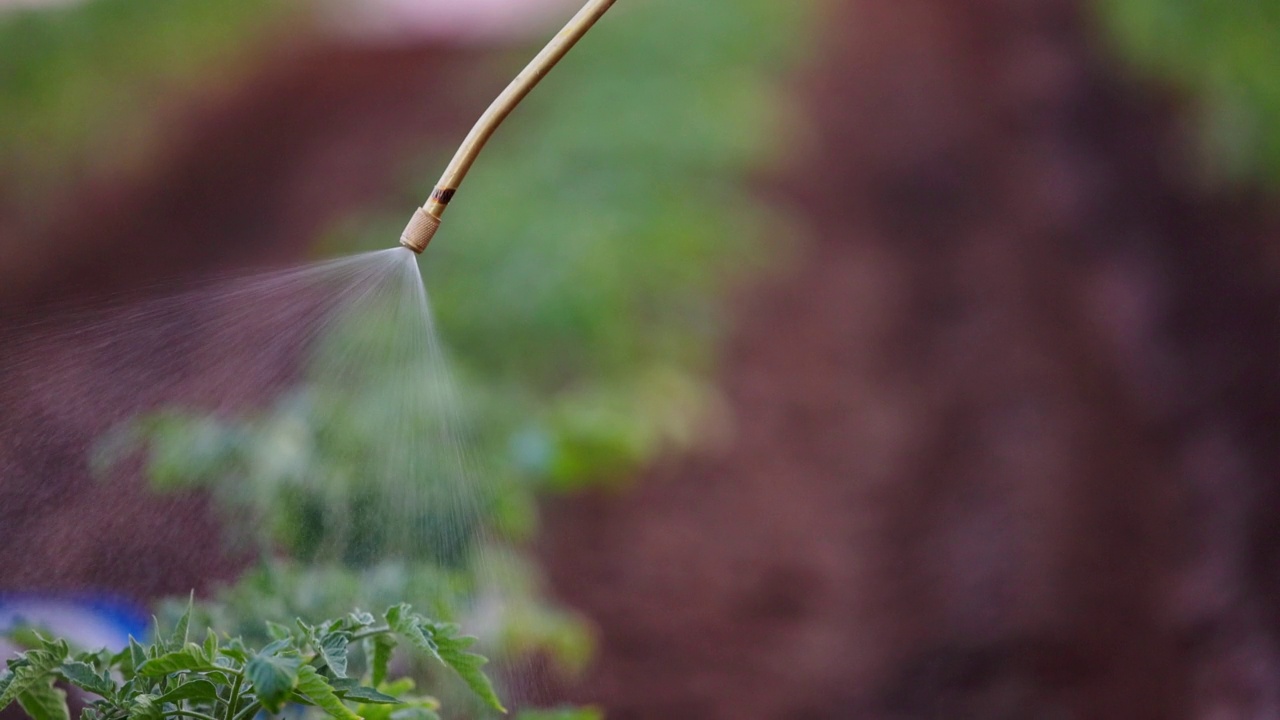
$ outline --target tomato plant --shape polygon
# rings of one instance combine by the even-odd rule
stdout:
[[[475,639],[461,634],[458,626],[424,617],[405,604],[394,605],[380,616],[360,611],[314,625],[300,620],[290,627],[269,623],[267,628],[273,640],[254,650],[239,638],[225,638],[208,629],[201,644],[191,641],[191,604],[170,633],[146,645],[131,638],[127,648],[115,653],[105,650],[73,652],[66,641],[33,634],[34,646],[12,660],[0,677],[0,710],[16,701],[35,720],[68,720],[67,694],[55,684],[63,681],[95,697],[83,710],[80,720],[160,720],[173,717],[195,720],[250,720],[262,713],[275,717],[287,706],[305,707],[307,713],[343,720],[433,720],[440,703],[431,696],[413,694],[413,680],[388,678],[388,668],[394,649],[402,643],[452,669],[487,706],[505,712],[482,668],[487,659],[468,651]]]

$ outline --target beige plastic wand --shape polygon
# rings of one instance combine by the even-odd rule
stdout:
[[[613,4],[616,0],[590,0],[554,38],[507,87],[490,106],[474,126],[447,167],[426,204],[417,210],[402,234],[400,244],[419,254],[424,251],[440,225],[442,215],[479,153],[501,123],[541,80],[586,33]]]

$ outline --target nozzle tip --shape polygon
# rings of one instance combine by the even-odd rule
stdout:
[[[422,208],[418,208],[401,235],[400,244],[416,253],[421,254],[426,248],[439,227],[440,219],[432,215]]]

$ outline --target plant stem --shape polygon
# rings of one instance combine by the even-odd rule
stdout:
[[[253,717],[261,708],[261,703],[255,700],[254,702],[245,707],[238,715],[233,718],[233,720],[246,720]]]
[[[194,718],[198,720],[218,720],[214,716],[190,709],[179,709],[164,714],[165,717],[179,717],[186,716]]]
[[[390,633],[393,630],[388,626],[379,626],[366,629],[351,635],[350,641],[353,642],[378,635]]]
[[[235,675],[227,703],[226,719],[230,720],[235,717],[243,675]]]

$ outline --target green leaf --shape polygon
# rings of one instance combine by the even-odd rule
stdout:
[[[129,638],[129,649],[130,667],[135,674],[138,668],[142,666],[147,660],[147,656],[144,648],[131,636]]]
[[[153,659],[158,656],[169,650],[178,649],[174,647],[170,647],[167,636],[162,633],[158,617],[154,615],[152,617],[153,624],[152,635],[154,642],[150,645],[145,647],[149,659]]]
[[[349,635],[344,632],[330,632],[320,640],[318,651],[325,663],[337,678],[346,678],[348,662],[348,655]]]
[[[370,663],[371,681],[374,686],[380,686],[386,679],[388,666],[397,642],[394,637],[388,634],[379,634],[371,638],[372,651]]]
[[[317,673],[314,667],[308,665],[304,665],[299,668],[297,676],[297,688],[303,693],[316,705],[338,720],[361,720],[360,716],[347,707],[335,693],[328,681]]]
[[[106,648],[101,648],[95,651],[87,651],[79,653],[72,657],[72,660],[84,663],[96,668],[105,668],[110,666],[117,661],[117,655]]]
[[[89,692],[105,697],[115,693],[116,686],[107,672],[100,674],[87,664],[82,662],[71,661],[62,663],[59,669],[60,674],[69,682]]]
[[[260,654],[254,656],[245,667],[246,674],[264,708],[272,712],[278,712],[297,685],[300,659],[292,657],[282,657],[270,654]]]
[[[13,628],[7,633],[14,643],[20,647],[33,648],[43,648],[46,640],[36,628],[20,625]]]
[[[425,633],[421,624],[408,605],[401,604],[388,609],[385,615],[388,625],[392,630],[405,639],[414,647],[432,657],[443,662],[433,639]]]
[[[292,644],[292,636],[277,639],[262,648],[258,651],[257,655],[273,656],[288,647]]]
[[[211,659],[207,658],[199,646],[191,644],[182,649],[166,653],[154,659],[148,660],[136,669],[137,674],[144,677],[159,677],[177,672],[190,671],[205,671],[218,669]]]
[[[335,680],[332,684],[336,693],[346,700],[356,701],[369,704],[403,704],[399,698],[380,692],[374,688],[361,685],[354,680],[348,678],[343,680]]]
[[[7,681],[3,682],[3,691],[0,691],[0,710],[6,707],[36,685],[46,682],[68,655],[68,648],[65,641],[49,641],[37,635],[42,647],[27,651],[9,662],[10,675],[6,675]]]
[[[249,658],[248,652],[241,639],[237,637],[234,637],[229,639],[226,645],[222,646],[219,650],[221,655],[239,663],[247,663]]]
[[[203,650],[206,656],[212,659],[217,659],[219,646],[217,635],[213,629],[209,628],[206,632],[206,637],[203,646]]]
[[[434,635],[439,655],[445,664],[452,668],[482,700],[491,707],[501,712],[506,712],[489,679],[481,669],[488,661],[485,657],[466,651],[475,642],[476,638],[457,634],[458,630],[456,626],[442,624],[436,626]]]
[[[394,717],[404,720],[422,720],[426,718],[437,718],[435,712],[441,705],[435,697],[408,695],[414,688],[414,681],[409,678],[401,678],[396,681],[379,686],[379,694],[397,697],[400,702],[396,705],[381,703],[363,703],[358,706],[357,713],[368,720],[390,720]]]
[[[408,605],[400,604],[389,609],[386,614],[388,625],[398,634],[405,638],[416,648],[437,659],[454,670],[485,703],[499,711],[506,712],[495,692],[490,681],[480,669],[488,662],[485,657],[466,651],[477,640],[472,637],[459,635],[457,626],[441,623],[433,623],[413,613]]]
[[[153,682],[145,678],[135,677],[123,683],[117,694],[117,698],[122,702],[127,702],[136,694],[140,692],[142,688],[150,687]]]
[[[203,678],[197,678],[182,684],[161,696],[158,701],[162,703],[176,703],[183,700],[203,700],[212,701],[218,699],[217,686],[212,682]]]
[[[161,720],[162,716],[162,712],[160,706],[156,703],[156,699],[153,695],[147,694],[140,694],[133,699],[128,708],[128,720]]]
[[[292,636],[292,630],[286,626],[268,620],[265,623],[268,635],[275,641],[289,640]]]
[[[384,612],[384,617],[389,627],[395,630],[407,617],[412,615],[412,608],[406,603],[401,603],[390,607]]]
[[[390,720],[390,715],[396,706],[369,704],[367,705],[360,705],[357,712],[364,720]]]
[[[119,651],[113,654],[108,654],[106,658],[98,664],[104,667],[117,667],[123,671],[128,671],[132,668],[130,648],[127,645]]]
[[[62,690],[53,686],[50,681],[36,683],[17,696],[18,702],[32,720],[69,720],[69,712],[66,700],[66,693]]]
[[[174,649],[186,647],[189,640],[188,636],[191,616],[193,611],[194,603],[194,592],[192,591],[189,596],[189,601],[184,613],[177,622],[174,630],[166,643],[166,647]]]
[[[380,691],[403,699],[405,695],[415,689],[416,685],[413,679],[408,677],[402,677],[395,680],[379,685],[378,688]]]

